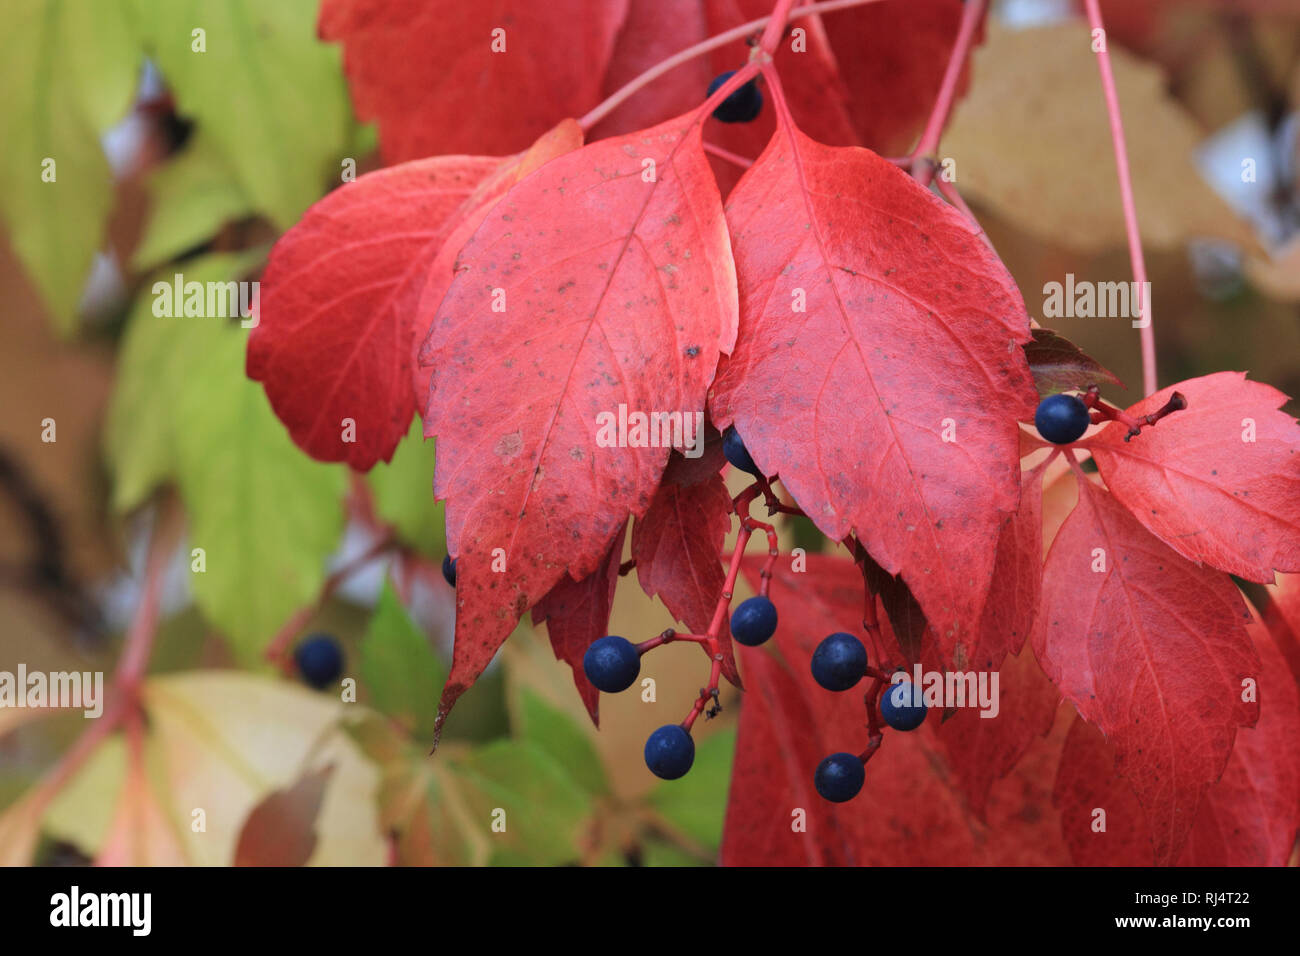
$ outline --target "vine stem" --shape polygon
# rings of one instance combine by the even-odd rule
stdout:
[[[957,85],[973,44],[975,34],[987,11],[988,0],[967,0],[963,7],[961,22],[940,88],[920,140],[910,156],[913,176],[927,186],[933,174],[932,162],[915,162],[923,158],[930,158],[936,153],[942,133],[950,115],[956,94]]]
[[[1133,276],[1138,290],[1140,312],[1144,322],[1139,328],[1142,359],[1144,393],[1151,396],[1158,388],[1155,345],[1150,302],[1141,300],[1142,291],[1146,289],[1147,276],[1133,191],[1125,137],[1115,81],[1109,57],[1104,25],[1098,0],[1084,0],[1091,31],[1095,34],[1099,31],[1103,42],[1097,53],[1098,66],[1108,113]]]
[[[155,640],[165,571],[180,535],[182,516],[176,501],[169,499],[161,505],[151,536],[145,564],[143,589],[108,693],[104,711],[42,779],[34,791],[33,802],[38,818],[105,740],[128,720],[138,719],[139,692]]]
[[[676,67],[708,52],[751,35],[758,30],[767,28],[774,19],[772,14],[745,23],[699,42],[667,58],[634,78],[578,120],[584,134],[642,88]],[[825,0],[790,10],[786,22],[809,16],[860,6],[881,0]]]

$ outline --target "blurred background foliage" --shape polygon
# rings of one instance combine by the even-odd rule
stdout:
[[[597,733],[542,632],[522,623],[490,671],[457,705],[436,759],[426,757],[435,707],[450,653],[452,594],[435,570],[443,554],[442,510],[430,493],[434,451],[415,423],[392,461],[360,479],[300,454],[245,371],[239,323],[159,318],[153,314],[153,281],[255,278],[274,239],[339,180],[343,162],[355,159],[359,174],[377,165],[374,130],[352,118],[338,50],[315,39],[316,0],[10,0],[0,52],[4,83],[0,104],[0,267],[5,343],[0,360],[0,669],[112,671],[141,596],[149,538],[184,520],[162,581],[162,616],[144,690],[145,724],[108,737],[55,789],[49,783],[88,723],[80,716],[0,709],[0,862],[698,865],[714,861],[720,839],[740,695],[724,687],[722,716],[699,726],[696,770],[666,785],[646,773],[640,750],[650,730],[687,712],[706,671],[693,646],[668,646],[645,661],[658,696],[605,695]],[[1106,4],[1152,274],[1162,383],[1231,367],[1300,395],[1300,257],[1296,146],[1300,51],[1297,3],[1119,0]],[[1130,386],[1107,397],[1121,406],[1140,397],[1137,337],[1126,321],[1042,318],[1043,285],[1065,277],[1119,282],[1130,277],[1096,66],[1076,42],[1082,28],[1069,1],[1005,0],[975,61],[971,96],[958,107],[942,150],[955,158],[961,188],[1018,282],[1033,315],[1092,353]],[[266,660],[266,647],[286,623],[339,636],[359,701],[311,691]],[[627,580],[619,590],[610,631],[641,640],[673,624],[667,611]],[[326,582],[373,547],[377,528],[397,535],[405,560],[366,562],[336,588]],[[1240,157],[1257,156],[1264,189],[1240,190]],[[821,545],[806,525],[786,523],[782,547]],[[190,54],[194,23],[206,24],[206,57]],[[57,187],[38,178],[47,156],[57,159]],[[191,548],[204,548],[207,569],[193,574]],[[57,422],[57,442],[40,440],[45,418]],[[506,810],[505,833],[490,829],[497,808]]]

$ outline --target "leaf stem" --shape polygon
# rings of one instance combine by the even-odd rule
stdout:
[[[1144,395],[1153,394],[1158,388],[1155,345],[1150,302],[1141,300],[1142,291],[1146,289],[1147,276],[1133,192],[1125,138],[1117,91],[1109,57],[1104,26],[1098,0],[1084,0],[1091,31],[1095,37],[1100,30],[1101,44],[1097,54],[1098,66],[1107,107],[1133,275],[1139,298],[1139,313],[1143,321],[1139,327],[1143,372]]]

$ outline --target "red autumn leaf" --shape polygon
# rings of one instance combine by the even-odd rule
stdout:
[[[1040,466],[1023,474],[1020,509],[1006,521],[999,534],[992,579],[969,662],[957,662],[958,668],[996,669],[1008,653],[1019,653],[1032,629],[1040,601],[1043,566],[1042,484],[1044,468]]]
[[[1150,832],[1145,815],[1131,785],[1115,772],[1115,749],[1095,727],[1075,715],[1072,720],[1059,763],[1053,799],[1059,809],[1062,833],[1074,864],[1081,866],[1151,866],[1154,861]]]
[[[1222,372],[1183,382],[1150,396],[1127,410],[1137,418],[1161,408],[1176,389],[1187,398],[1187,408],[1167,416],[1126,443],[1127,427],[1115,422],[1086,443],[1108,488],[1151,532],[1184,557],[1254,581],[1272,582],[1274,569],[1300,572],[1300,430],[1295,419],[1279,410],[1288,398],[1270,386],[1246,380],[1244,373]]]
[[[447,500],[447,542],[458,563],[456,638],[452,669],[440,708],[444,714],[490,660],[519,617],[567,574],[578,580],[592,573],[606,556],[610,541],[629,516],[645,514],[670,454],[660,433],[648,447],[604,447],[633,437],[607,434],[621,404],[631,412],[691,415],[700,412],[720,354],[733,348],[736,323],[735,279],[721,203],[700,143],[699,116],[692,115],[628,136],[601,141],[552,161],[510,191],[493,209],[459,256],[459,270],[443,301],[424,296],[419,321],[430,328],[420,365],[432,371],[424,434],[439,438],[434,493]]]
[[[1070,863],[1069,851],[1063,836],[1059,811],[1052,805],[1053,784],[1065,737],[1074,716],[1067,708],[1059,708],[1050,735],[1035,738],[1009,774],[993,783],[988,795],[985,814],[989,834],[982,866],[1064,866]]]
[[[862,144],[885,155],[899,155],[913,147],[938,93],[962,17],[962,0],[909,0],[905,2],[875,2],[823,16],[846,88],[853,92],[847,103],[851,119]],[[965,91],[969,69],[965,66],[957,90],[959,95]]]
[[[712,394],[712,417],[720,427],[735,423],[755,461],[768,474],[778,473],[798,504],[830,539],[840,540],[852,530],[886,572],[901,574],[935,628],[945,657],[971,644],[992,572],[999,528],[1019,499],[1019,421],[1032,416],[1036,396],[1020,344],[1029,340],[1029,320],[1013,279],[965,219],[890,163],[865,149],[826,147],[809,139],[783,117],[779,132],[728,200],[743,319],[736,352],[721,366]]]
[[[358,116],[378,123],[381,149],[388,163],[447,153],[509,153],[521,149],[563,117],[580,115],[599,102],[602,78],[627,8],[627,0],[490,0],[468,3],[457,0],[323,0],[318,29],[323,39],[344,44],[344,65]]]
[[[1254,619],[1250,627],[1262,665],[1258,675],[1260,710],[1257,726],[1240,730],[1222,778],[1208,788],[1177,864],[1185,866],[1285,866],[1294,846],[1300,813],[1300,692],[1277,645],[1261,622]],[[1114,770],[1115,750],[1096,729],[1078,719],[1063,753],[1056,790],[1074,860],[1079,865],[1151,865],[1153,858],[1149,826],[1131,787]],[[1095,809],[1105,810],[1106,831],[1097,830]]]
[[[578,582],[565,575],[532,610],[533,623],[538,624],[545,620],[549,639],[556,657],[569,665],[579,694],[594,724],[599,726],[599,691],[587,679],[583,666],[583,657],[590,644],[608,634],[609,620],[619,576],[624,533],[617,533],[605,561],[596,570]]]
[[[1228,761],[1237,727],[1254,724],[1259,704],[1243,701],[1243,680],[1259,673],[1259,662],[1245,628],[1250,614],[1228,576],[1190,563],[1153,538],[1108,491],[1083,481],[1079,502],[1056,536],[1045,564],[1041,605],[1034,635],[1034,651],[1044,670],[1085,719],[1098,726],[1117,748],[1119,772],[1130,782],[1151,822],[1157,863],[1176,861],[1206,788],[1219,777]]]
[[[974,707],[957,708],[955,713],[938,727],[938,739],[946,751],[948,762],[966,793],[973,813],[984,819],[990,790],[995,782],[1009,773],[1037,738],[1044,736],[1051,730],[1061,695],[1043,673],[1028,647],[1018,653],[1008,654],[997,667],[996,711],[989,709],[990,717]]]
[[[1270,602],[1266,614],[1266,621],[1271,632],[1297,681],[1300,681],[1300,575],[1278,575],[1276,583],[1269,587]]]
[[[664,60],[706,38],[711,28],[705,3],[700,0],[628,0],[628,12],[611,54],[601,93],[602,97],[611,96],[628,83]],[[593,141],[657,125],[702,103],[712,74],[707,59],[698,57],[686,61],[636,92],[590,130],[589,138]]]
[[[423,285],[410,306],[416,311],[422,301],[440,302],[454,277],[460,252],[503,196],[515,185],[553,158],[578,149],[584,144],[582,130],[575,120],[565,119],[541,136],[525,151],[503,161],[500,167],[480,182],[458,211],[455,224],[446,237],[428,269]],[[418,327],[412,345],[412,368],[415,395],[422,406],[430,384],[430,371],[419,367],[419,354],[430,329],[425,324]]]
[[[648,596],[658,596],[676,619],[683,622],[696,634],[704,634],[712,622],[726,576],[719,557],[732,521],[732,500],[721,475],[716,470],[708,476],[699,476],[693,461],[674,452],[648,510],[634,523],[631,548],[639,583]],[[725,656],[722,671],[733,684],[740,685],[730,640],[729,621],[724,619],[719,632]],[[720,453],[720,441],[714,444]]]
[[[1285,659],[1261,621],[1254,620],[1251,628],[1262,665],[1258,679],[1260,716],[1256,727],[1240,731],[1224,776],[1207,791],[1179,864],[1194,866],[1285,866],[1295,844],[1300,815],[1300,693]]]
[[[261,285],[258,321],[248,338],[247,375],[263,383],[272,406],[302,450],[319,460],[345,461],[360,471],[390,459],[399,440],[408,432],[417,401],[411,387],[414,310],[429,266],[450,230],[455,212],[476,186],[504,162],[494,157],[446,156],[413,162],[363,175],[319,200],[274,246]],[[355,436],[345,436],[344,419],[355,422]]]

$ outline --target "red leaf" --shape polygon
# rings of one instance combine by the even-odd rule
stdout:
[[[1045,564],[1041,607],[1034,635],[1034,651],[1047,674],[1086,719],[1098,726],[1116,746],[1119,772],[1128,779],[1151,820],[1157,863],[1176,860],[1206,789],[1224,771],[1238,725],[1253,725],[1259,705],[1242,701],[1242,680],[1258,674],[1259,662],[1244,626],[1250,617],[1236,589],[1225,575],[1188,563],[1147,532],[1109,493],[1090,482],[1082,482],[1079,503],[1058,532]]]
[[[862,144],[885,155],[898,155],[910,149],[918,137],[938,93],[962,17],[962,0],[909,0],[905,2],[878,2],[828,14],[824,18],[846,88],[853,92],[846,103]],[[968,71],[964,67],[957,94],[965,93]]]
[[[389,163],[445,153],[509,153],[520,149],[564,117],[579,115],[598,103],[604,72],[627,9],[627,0],[489,0],[467,3],[460,0],[323,0],[319,22],[321,38],[344,45],[344,64],[358,116],[378,122],[382,152]],[[493,52],[494,29],[504,30],[505,52]]]
[[[570,665],[575,685],[594,724],[599,726],[599,692],[586,677],[583,667],[583,658],[588,647],[596,640],[608,634],[609,620],[619,575],[624,534],[617,533],[611,546],[605,562],[592,573],[578,582],[565,575],[531,611],[534,625],[546,620],[548,636],[557,659]]]
[[[1029,338],[1029,320],[1013,280],[966,220],[890,163],[863,149],[823,147],[786,122],[731,196],[728,205],[742,306],[742,324],[736,352],[721,368],[712,395],[713,418],[721,428],[734,421],[756,463],[768,474],[778,473],[801,507],[830,539],[840,540],[852,529],[878,563],[891,574],[901,573],[936,630],[945,656],[971,644],[992,571],[999,527],[1019,498],[1019,429],[1016,421],[1032,415],[1036,396],[1021,348]],[[944,441],[945,419],[956,425],[956,441]]]
[[[1018,653],[1007,655],[998,668],[997,711],[986,717],[979,708],[960,708],[939,726],[938,737],[946,752],[949,763],[966,792],[972,811],[984,819],[990,790],[994,783],[1012,770],[1037,737],[1044,736],[1051,730],[1061,695],[1042,672],[1029,648]]]
[[[414,310],[427,270],[449,232],[455,212],[479,182],[503,164],[498,157],[447,156],[414,162],[364,175],[321,199],[274,246],[262,282],[258,320],[249,337],[246,374],[264,384],[269,400],[297,444],[313,458],[345,462],[362,471],[390,458],[399,440],[406,434],[417,406],[411,387]],[[355,441],[344,441],[344,418],[355,421]]]
[[[1250,628],[1263,665],[1259,673],[1260,713],[1257,727],[1242,729],[1222,777],[1207,790],[1177,864],[1185,866],[1285,866],[1293,848],[1300,816],[1300,695],[1285,661],[1263,625],[1254,620]],[[1096,729],[1077,719],[1062,757],[1057,786],[1057,798],[1063,807],[1063,822],[1073,858],[1079,865],[1151,865],[1153,858],[1149,826],[1130,785],[1115,773],[1115,750]],[[1106,832],[1094,830],[1095,808],[1105,809]]]
[[[640,587],[651,597],[658,596],[677,620],[684,622],[693,634],[705,634],[712,621],[726,577],[719,556],[732,521],[732,500],[721,474],[715,472],[704,480],[696,480],[693,461],[674,453],[647,512],[634,523],[631,548]],[[720,633],[724,653],[723,672],[734,685],[741,686],[730,641],[729,622],[725,618]]]
[[[1179,864],[1195,866],[1284,866],[1292,853],[1300,820],[1300,696],[1286,660],[1262,623],[1255,620],[1251,628],[1262,665],[1258,679],[1260,716],[1255,728],[1240,731],[1224,776],[1207,791]]]
[[[1300,432],[1295,419],[1278,410],[1288,398],[1270,386],[1246,380],[1244,373],[1222,372],[1179,383],[1139,402],[1127,411],[1138,418],[1163,406],[1175,389],[1187,397],[1188,407],[1163,419],[1126,443],[1126,427],[1115,422],[1086,443],[1110,491],[1154,534],[1185,557],[1255,581],[1272,582],[1274,569],[1300,572]],[[1249,419],[1253,424],[1254,441],[1245,439]]]
[[[1062,832],[1074,863],[1080,866],[1151,866],[1154,861],[1150,832],[1145,815],[1131,786],[1115,772],[1115,749],[1097,729],[1078,717],[1074,717],[1061,755],[1054,794],[1060,813]]]
[[[982,669],[996,669],[1008,653],[1019,653],[1032,629],[1040,601],[1043,567],[1042,514],[1044,466],[1040,466],[1024,474],[1019,510],[1003,526],[999,535],[991,583],[970,660],[970,665]],[[955,666],[963,670],[968,664],[958,661]]]
[[[433,370],[424,433],[439,438],[434,492],[447,500],[447,539],[458,564],[456,643],[441,708],[444,714],[487,664],[523,612],[540,600],[565,574],[584,579],[604,560],[612,537],[629,516],[646,513],[670,453],[668,447],[603,447],[605,415],[616,416],[621,403],[631,412],[700,413],[718,358],[734,344],[736,317],[734,273],[721,205],[700,144],[698,116],[685,116],[650,130],[597,143],[549,162],[501,199],[460,254],[460,270],[441,303],[426,294],[420,316],[431,328],[420,366]],[[654,162],[654,182],[647,182],[645,160]]]
[[[1270,630],[1297,681],[1300,681],[1300,575],[1279,575],[1275,584],[1269,587],[1270,602],[1267,609],[1266,620]]]

